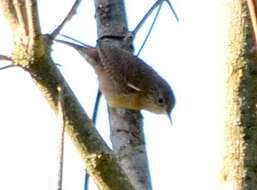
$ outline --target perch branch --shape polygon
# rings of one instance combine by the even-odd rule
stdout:
[[[81,106],[56,65],[52,60],[50,56],[49,45],[43,41],[38,21],[38,13],[36,7],[36,1],[28,0],[26,6],[17,6],[17,11],[21,14],[25,13],[26,17],[22,17],[22,22],[26,25],[21,30],[28,29],[28,33],[19,33],[17,27],[13,27],[13,34],[18,35],[15,39],[15,48],[12,54],[12,59],[15,65],[19,66],[29,73],[31,75],[32,79],[39,88],[53,110],[58,116],[58,92],[57,87],[62,85],[63,101],[64,104],[62,109],[65,117],[65,130],[66,131],[77,148],[84,162],[86,163],[89,173],[93,178],[99,189],[110,190],[119,190],[121,186],[123,190],[134,190],[134,189],[128,178],[119,165],[113,153],[93,126],[92,122],[87,115]],[[14,7],[14,2],[7,0],[0,0],[3,10]],[[7,14],[7,19],[11,26],[17,12],[11,14]],[[33,40],[33,46],[28,46],[26,39]],[[29,22],[24,21],[31,19]],[[29,5],[32,9],[28,8]],[[36,23],[30,24],[35,21]],[[11,15],[12,18],[8,17]]]

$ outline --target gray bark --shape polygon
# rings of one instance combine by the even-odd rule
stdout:
[[[139,190],[150,190],[152,189],[151,185],[150,174],[148,166],[148,161],[146,151],[144,135],[143,130],[143,120],[140,112],[130,110],[109,108],[109,115],[111,134],[111,138],[113,149],[118,160],[124,170],[125,171],[134,187]],[[106,37],[106,40],[110,41],[110,43],[114,43],[119,46],[123,48],[124,43],[121,38],[125,37],[128,33],[128,29],[127,25],[125,9],[123,0],[95,0],[96,13],[96,17],[98,33],[98,38]],[[129,47],[130,45],[125,46]]]

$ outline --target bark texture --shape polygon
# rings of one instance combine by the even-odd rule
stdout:
[[[63,112],[65,129],[76,146],[84,162],[86,163],[89,172],[100,190],[118,190],[122,189],[127,190],[133,190],[134,188],[118,163],[116,158],[110,149],[92,125],[91,121],[81,106],[50,56],[50,44],[51,40],[43,38],[41,33],[36,2],[35,0],[28,0],[24,1],[14,0],[0,0],[0,4],[3,12],[10,25],[13,32],[15,48],[13,51],[12,58],[14,64],[20,67],[29,73],[35,83],[39,88],[53,110],[58,114],[58,88],[61,87],[63,95]]]
[[[221,174],[222,190],[255,190],[257,186],[257,117],[256,113],[257,97],[257,67],[256,48],[254,44],[254,40],[247,7],[245,0],[227,0],[225,6],[228,19],[229,17],[228,24],[229,32],[227,48],[226,91],[226,100],[225,98],[226,113],[224,131],[224,140],[223,144],[224,148],[223,166]]]
[[[111,132],[111,138],[113,149],[118,160],[124,170],[125,171],[134,187],[139,190],[150,190],[152,189],[149,170],[148,165],[148,161],[146,151],[144,135],[143,130],[143,121],[140,112],[130,110],[109,108],[109,116]],[[127,43],[128,29],[127,25],[125,9],[123,0],[95,0],[96,13],[96,17],[98,33],[98,38],[108,42],[109,43],[114,43],[119,46],[128,49],[132,45]]]

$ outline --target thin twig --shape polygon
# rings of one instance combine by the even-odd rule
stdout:
[[[88,190],[89,188],[89,175],[85,169],[85,173],[84,184],[84,190]]]
[[[97,95],[95,101],[94,109],[93,112],[92,121],[95,127],[98,112],[99,108],[100,101],[101,95],[102,95],[100,90],[98,88]]]
[[[9,56],[4,55],[0,55],[0,60],[11,61],[12,62],[13,61],[11,57]]]
[[[60,25],[53,31],[51,35],[52,39],[55,39],[56,37],[60,32],[66,23],[75,15],[78,8],[81,2],[81,0],[76,0],[73,5],[71,9]]]
[[[93,112],[92,121],[95,127],[97,118],[99,107],[101,96],[102,95],[100,90],[98,89],[95,101],[94,109]],[[84,190],[88,190],[89,180],[89,176],[87,172],[88,171],[85,171],[84,186]]]
[[[3,67],[0,67],[0,70],[4,70],[9,68],[16,67],[18,65],[11,64]]]
[[[177,14],[170,1],[168,0],[163,0],[168,3],[169,6],[175,17],[178,22],[179,20],[179,18]]]
[[[68,39],[80,44],[81,45],[85,47],[93,47],[91,46],[86,44],[76,39],[66,35],[62,34],[59,35],[62,36]],[[58,41],[60,40],[55,40]]]
[[[158,17],[163,4],[163,0],[159,5],[159,6],[153,21],[145,38],[137,54],[138,57],[144,47],[151,33],[156,22]]]
[[[157,0],[148,11],[137,25],[133,31],[132,33],[134,37],[145,22],[147,19],[155,9],[155,8],[161,4],[165,1],[167,2],[176,19],[178,22],[179,20],[179,19],[175,11],[175,10],[169,0]]]
[[[148,11],[137,25],[133,31],[133,33],[132,31],[133,35],[134,37],[145,22],[146,20],[158,5],[162,2],[163,2],[163,0],[160,0],[156,1]]]
[[[58,177],[57,190],[62,190],[63,173],[63,169],[64,153],[64,133],[65,129],[64,118],[63,112],[64,102],[63,98],[64,98],[63,94],[63,90],[61,86],[59,86],[57,87],[58,93],[58,112],[59,120],[60,130],[60,134],[59,155],[59,164]]]

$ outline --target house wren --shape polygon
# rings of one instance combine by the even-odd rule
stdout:
[[[100,90],[106,98],[107,102],[111,107],[124,108],[138,110],[144,109],[159,114],[167,114],[171,122],[171,118],[170,114],[175,104],[175,98],[172,90],[168,83],[151,67],[142,60],[131,53],[132,52],[127,51],[108,43],[99,42],[96,47],[86,46],[82,46],[65,41],[57,40],[56,41],[63,43],[76,49],[93,67],[98,77]]]

